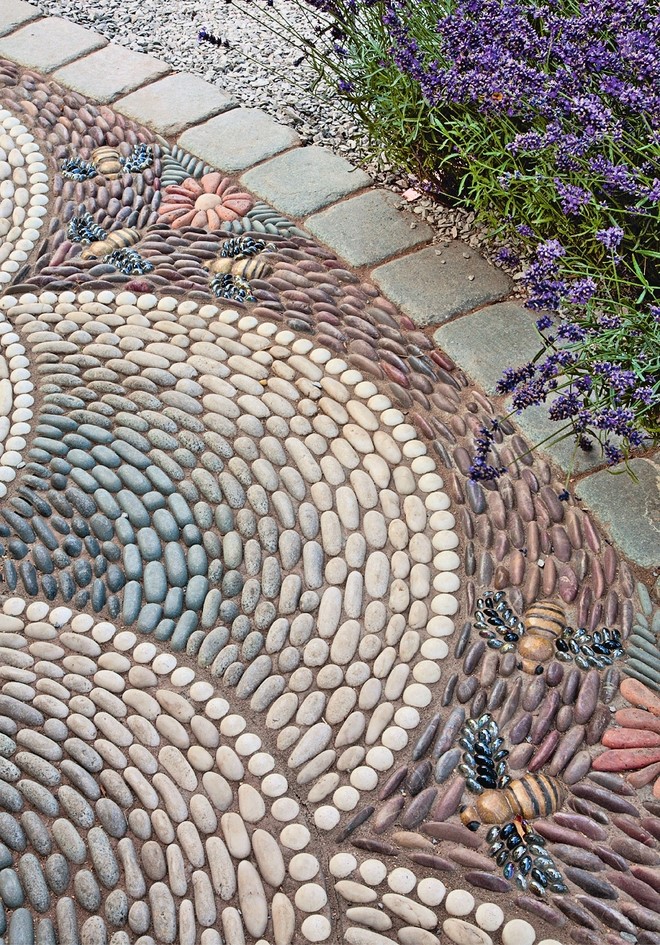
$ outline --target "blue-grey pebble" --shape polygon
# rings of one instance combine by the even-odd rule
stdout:
[[[218,588],[213,587],[209,590],[204,601],[201,617],[201,623],[204,628],[209,629],[214,626],[217,621],[222,599],[222,595]]]
[[[186,609],[197,611],[202,608],[205,598],[209,588],[209,583],[206,577],[201,574],[197,574],[190,578],[186,591],[185,602]]]
[[[115,493],[121,489],[122,485],[121,480],[117,474],[110,469],[97,465],[90,470],[91,474],[96,480],[101,488],[111,494]],[[96,491],[94,494],[97,502],[100,505]]]
[[[124,620],[127,625],[131,625],[136,620],[139,613],[142,602],[142,586],[136,581],[129,581],[126,585],[124,590],[123,611]]]
[[[9,925],[7,935],[7,945],[34,945],[34,922],[31,912],[26,908],[19,908],[14,912],[9,921]]]
[[[146,633],[150,633],[154,631],[162,617],[163,609],[161,605],[156,603],[147,603],[142,607],[137,620],[137,628],[139,632]]]
[[[146,509],[151,513],[158,509],[165,508],[165,497],[159,492],[151,490],[141,497]]]
[[[224,575],[222,581],[222,591],[223,597],[228,598],[236,596],[241,593],[243,586],[243,576],[236,570],[228,570]]]
[[[33,849],[42,856],[47,856],[51,851],[52,846],[50,834],[48,829],[38,814],[33,811],[25,811],[21,816],[21,824],[28,838]]]
[[[27,853],[22,856],[18,863],[18,872],[25,894],[33,908],[40,913],[46,912],[50,907],[50,894],[39,861],[33,853]]]
[[[174,632],[171,638],[171,646],[174,651],[181,651],[185,650],[190,635],[196,630],[198,622],[198,617],[196,612],[192,610],[186,610],[181,616],[178,621]]]
[[[255,659],[246,669],[239,682],[236,691],[237,697],[242,699],[250,697],[258,687],[272,672],[272,658],[266,654],[262,654]]]
[[[55,895],[61,895],[67,889],[70,879],[70,873],[68,864],[66,858],[60,853],[54,853],[49,856],[44,865],[44,873],[48,886]]]
[[[251,623],[248,617],[244,614],[239,613],[232,622],[231,631],[232,640],[233,639],[239,642],[243,642],[251,631]]]
[[[167,574],[167,580],[170,585],[177,587],[184,587],[188,581],[188,574],[185,555],[182,546],[177,542],[168,542],[165,547],[164,552],[164,563]]]
[[[52,792],[40,784],[30,779],[23,779],[17,783],[17,787],[24,797],[39,810],[42,814],[52,817],[56,816],[59,812],[59,805],[57,799],[53,796]]]
[[[165,618],[160,621],[154,633],[155,638],[160,641],[165,641],[170,640],[174,632],[176,625],[175,620],[171,618]]]
[[[159,509],[153,513],[153,524],[156,531],[162,540],[167,542],[172,541],[177,541],[180,535],[180,529],[174,517],[170,511],[166,509]]]
[[[257,631],[251,631],[244,640],[241,652],[241,658],[247,662],[252,662],[263,648],[264,644],[264,635]]]
[[[79,870],[74,877],[73,885],[75,898],[82,908],[91,913],[96,913],[100,907],[101,903],[101,893],[97,882],[92,872],[86,869],[84,870]]]
[[[60,764],[60,769],[63,775],[67,777],[86,797],[94,801],[100,797],[101,792],[98,784],[95,778],[90,775],[83,767],[69,759],[64,759]]]
[[[184,601],[184,589],[181,587],[170,587],[163,605],[163,615],[167,618],[177,619],[183,611]]]
[[[24,891],[17,872],[12,868],[5,868],[0,871],[0,897],[8,909],[16,909],[23,905],[24,901]]]
[[[226,504],[219,504],[215,510],[215,522],[218,529],[222,535],[225,535],[226,533],[234,528],[234,519],[232,511]]]
[[[168,504],[175,519],[180,528],[193,523],[193,514],[187,502],[177,493],[174,493],[168,497]]]

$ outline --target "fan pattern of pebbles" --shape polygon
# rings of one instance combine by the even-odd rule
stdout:
[[[588,670],[551,660],[540,677],[520,674],[515,654],[489,650],[472,624],[477,599],[502,589],[518,615],[540,597],[560,602],[573,626],[614,627],[648,642],[649,595],[543,463],[503,420],[495,446],[512,473],[497,483],[469,482],[472,436],[496,414],[494,405],[371,285],[263,203],[212,232],[159,219],[162,188],[215,174],[212,168],[124,118],[11,63],[0,62],[3,103],[0,226],[7,228],[0,315],[0,536],[4,601],[0,620],[0,935],[21,945],[169,945],[279,945],[342,941],[355,945],[438,945],[442,935],[458,945],[657,944],[660,939],[660,805],[648,785],[593,763],[615,709],[620,709],[619,667]],[[484,830],[466,831],[457,814],[467,798],[457,742],[466,720],[491,712],[506,743],[512,777],[539,770],[567,784],[564,809],[533,823],[570,891],[539,898],[510,884],[489,855]],[[228,236],[246,233],[273,243],[268,272],[251,283],[255,304],[222,304],[210,294],[208,264]],[[68,221],[85,210],[106,230],[133,225],[142,233],[136,248],[155,270],[136,280],[81,254],[67,236]],[[139,142],[153,147],[154,164],[142,172],[75,183],[61,177],[61,161],[107,144],[126,155]],[[647,680],[648,658],[632,669]]]

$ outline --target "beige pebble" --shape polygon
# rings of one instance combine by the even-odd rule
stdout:
[[[340,813],[333,805],[321,805],[314,813],[314,822],[319,829],[328,831],[333,829],[340,820]]]
[[[485,902],[478,907],[475,913],[475,919],[478,925],[487,932],[492,932],[497,930],[502,924],[504,920],[504,914],[499,905],[491,902]]]
[[[420,721],[420,714],[416,708],[409,706],[403,706],[395,712],[394,719],[396,725],[407,730],[416,728]]]
[[[384,911],[366,906],[354,906],[346,909],[346,917],[352,922],[356,922],[378,932],[382,931],[386,931],[392,928],[392,920]]]
[[[353,770],[350,775],[350,783],[359,790],[364,791],[369,791],[374,789],[378,782],[378,775],[374,769],[365,765],[361,765]]]
[[[486,932],[471,924],[459,918],[448,918],[443,923],[443,930],[449,939],[457,945],[492,945],[492,940]]]
[[[307,883],[300,886],[297,890],[295,896],[295,904],[302,912],[311,913],[316,912],[323,908],[327,902],[327,895],[324,888],[320,884],[314,883]]]
[[[474,897],[467,890],[461,889],[457,889],[448,893],[445,902],[445,908],[450,915],[461,917],[468,915],[474,908],[475,902]]]
[[[343,879],[352,873],[357,868],[357,861],[354,855],[345,852],[341,852],[334,855],[329,862],[329,869],[332,876],[337,879]]]
[[[378,897],[376,892],[369,887],[352,880],[343,879],[335,883],[335,890],[342,898],[349,902],[364,904],[375,901]]]
[[[435,913],[430,909],[403,895],[395,893],[384,893],[382,898],[383,905],[407,924],[417,926],[429,930],[434,929],[437,925],[437,918]]]
[[[283,775],[276,773],[266,775],[261,783],[261,787],[262,793],[269,797],[279,797],[287,792],[288,788],[288,784],[287,780]]]
[[[310,853],[298,853],[293,856],[289,862],[288,869],[290,874],[293,879],[299,882],[305,882],[311,880],[318,874],[320,867],[318,859]],[[347,872],[352,872],[352,869]]]
[[[446,885],[439,880],[433,877],[428,877],[420,881],[417,887],[417,896],[423,904],[432,907],[439,905],[444,899],[446,892]]]
[[[329,919],[322,915],[310,915],[303,920],[301,927],[301,932],[306,940],[313,943],[322,942],[326,941],[329,937],[331,933],[332,927]]]
[[[360,864],[359,871],[360,875],[364,882],[371,886],[376,886],[383,882],[387,874],[387,867],[380,861],[374,858],[366,860]]]
[[[294,819],[299,814],[300,807],[296,799],[283,797],[276,800],[271,807],[271,812],[275,819],[281,822],[287,822]]]
[[[536,933],[534,927],[527,921],[520,919],[512,919],[503,926],[502,933],[502,941],[503,945],[533,945],[536,938]]]
[[[391,871],[387,880],[389,888],[394,892],[399,894],[406,895],[414,889],[417,881],[413,872],[407,868],[399,867]]]
[[[288,849],[298,851],[302,850],[309,844],[311,837],[309,830],[304,825],[298,824],[289,824],[280,832],[280,842]]]

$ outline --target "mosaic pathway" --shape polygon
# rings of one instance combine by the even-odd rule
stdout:
[[[514,460],[511,477],[485,487],[466,480],[473,435],[493,417],[493,406],[408,318],[300,229],[192,156],[111,110],[6,61],[0,61],[0,284],[0,372],[2,603],[0,618],[0,937],[10,945],[266,945],[341,941],[354,945],[592,943],[656,945],[660,940],[660,747],[656,634],[659,628],[648,594],[543,462],[504,423],[496,439],[502,461]],[[87,255],[74,220],[86,212],[106,236],[129,227],[142,271],[130,272],[132,256]],[[102,146],[113,148],[112,162],[84,181],[66,178],[62,163]],[[549,599],[567,615],[545,638],[528,612],[523,635],[519,616],[539,599]],[[119,162],[141,144],[152,149],[147,168],[126,170]],[[236,255],[228,239],[248,236],[257,254]],[[629,639],[631,661],[619,660],[619,641]]]

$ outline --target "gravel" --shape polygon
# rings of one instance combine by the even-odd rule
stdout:
[[[233,3],[226,0],[212,0],[208,7],[193,0],[46,0],[32,0],[44,14],[61,16],[94,30],[114,42],[167,61],[175,69],[196,74],[233,95],[242,105],[261,108],[280,122],[295,129],[303,143],[326,147],[366,169],[377,184],[401,195],[410,187],[409,179],[379,156],[369,155],[366,140],[355,121],[337,106],[334,90],[322,87],[311,93],[316,74],[298,50],[268,25],[269,8],[263,3]],[[501,244],[488,239],[487,231],[475,223],[474,214],[460,208],[448,207],[423,195],[401,203],[433,227],[436,241],[461,238],[519,281],[522,273],[495,258]],[[315,13],[287,0],[274,0],[273,9],[286,15],[287,23],[302,35],[313,39]],[[198,42],[197,36],[203,27],[222,43]]]

